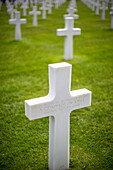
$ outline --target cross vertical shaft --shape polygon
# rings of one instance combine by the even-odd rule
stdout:
[[[70,117],[68,111],[65,110],[65,114],[62,114],[62,111],[58,111],[60,112],[56,114],[58,114],[57,117],[50,116],[49,121],[49,164],[50,170],[64,169],[68,169],[69,167],[69,141],[70,123]],[[63,128],[60,127],[64,126],[63,127]]]
[[[68,109],[62,110],[62,107],[58,104],[59,109],[58,109],[57,113],[53,116],[50,116],[49,121],[49,164],[50,170],[63,169],[68,169],[69,167],[69,131],[70,127],[69,126],[70,122],[69,111]],[[56,69],[60,67],[60,63],[59,65],[57,64],[55,70],[55,66],[53,69],[53,65],[50,64],[49,71],[49,88],[50,86],[49,92],[53,94],[54,94],[56,100],[61,96],[61,92],[62,94],[61,100],[62,100],[65,98],[63,97],[68,98],[70,97],[71,79],[71,65],[66,65],[64,64],[65,67],[63,67],[58,71]],[[65,108],[65,103],[64,106]],[[62,153],[61,151],[62,149]]]

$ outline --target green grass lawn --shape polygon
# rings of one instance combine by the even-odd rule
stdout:
[[[40,15],[38,20],[39,26],[35,28],[32,27],[32,16],[27,15],[27,24],[22,25],[22,41],[15,41],[14,35],[15,25],[9,25],[8,23],[9,15],[7,14],[5,4],[0,12],[0,78],[1,82],[0,89],[1,104],[0,111],[1,146],[0,165],[0,169],[9,170],[9,169],[26,170],[36,169],[40,170],[44,170],[48,169],[49,136],[49,117],[46,118],[30,121],[25,117],[25,113],[24,100],[44,96],[48,94],[49,87],[48,78],[48,64],[62,62],[64,57],[64,37],[58,37],[56,34],[56,28],[64,28],[64,21],[63,16],[66,12],[69,2],[67,2],[57,9],[53,9],[53,14],[47,16],[47,20],[42,20]],[[72,90],[83,88],[86,88],[92,91],[92,106],[71,112],[70,129],[70,169],[80,170],[84,169],[99,170],[113,170],[113,30],[110,29],[111,16],[109,15],[109,11],[106,11],[106,20],[101,22],[101,15],[97,16],[79,0],[77,1],[79,20],[75,20],[75,27],[81,28],[81,36],[74,36],[74,59],[68,62],[72,64]]]

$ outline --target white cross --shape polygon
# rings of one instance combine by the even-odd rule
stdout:
[[[42,18],[45,19],[46,19],[46,10],[48,10],[48,8],[46,6],[46,2],[44,0],[42,3],[42,7],[40,7],[40,10],[44,11],[42,13]]]
[[[16,0],[15,0],[14,5],[17,10],[18,5],[18,1]]]
[[[95,0],[92,0],[91,3],[92,7],[92,11],[95,11]]]
[[[51,8],[53,7],[51,0],[49,0],[49,3],[47,4],[48,10],[48,14],[51,14],[52,12]]]
[[[77,4],[75,0],[71,0],[70,3],[70,5],[68,6],[75,8],[77,8]]]
[[[10,5],[7,11],[10,15],[11,19],[15,18],[14,17],[14,15],[13,15],[15,11],[15,9],[13,9],[13,5]]]
[[[21,7],[23,10],[23,16],[26,16],[26,11],[28,8],[28,6],[26,2],[24,2]]]
[[[33,0],[30,0],[30,6],[33,7]]]
[[[68,17],[66,18],[65,19],[65,28],[63,29],[57,29],[57,35],[60,36],[66,36],[65,40],[64,53],[64,58],[65,60],[69,60],[73,58],[73,35],[80,35],[81,33],[81,29],[79,28],[73,28],[74,26],[74,19],[72,17]]]
[[[36,6],[37,6],[37,2],[38,4],[37,0],[34,1]]]
[[[15,19],[11,19],[9,20],[9,24],[15,24],[15,40],[21,40],[21,27],[20,29],[21,25],[21,24],[25,24],[26,23],[26,19],[20,19],[20,12],[16,11],[15,14]]]
[[[56,0],[54,1],[55,5],[55,9],[58,9],[59,5],[59,0]]]
[[[29,0],[25,0],[25,2],[28,6],[29,4]]]
[[[67,10],[68,13],[73,13],[71,12],[75,13],[73,12],[78,12],[77,8],[71,7],[70,6]]]
[[[96,4],[95,2],[96,10],[95,14],[98,15],[99,15],[100,2],[100,0],[97,0]]]
[[[69,150],[70,118],[70,113],[74,110],[81,108],[86,107],[91,105],[91,91],[90,91],[86,89],[82,89],[73,91],[69,90],[71,89],[71,74],[72,68],[71,64],[65,63],[58,63],[56,64],[50,64],[49,67],[49,93],[47,96],[39,98],[27,100],[25,102],[25,115],[31,120],[37,119],[50,116],[49,117],[49,169],[52,170],[61,170],[65,169],[67,170],[69,167]]]
[[[105,2],[103,0],[102,5],[102,7],[100,9],[102,10],[101,15],[101,20],[105,20],[105,10],[107,10],[109,8],[105,6]]]
[[[111,29],[113,29],[113,5],[110,9],[111,21]]]
[[[32,15],[33,15],[33,26],[37,26],[37,15],[40,15],[42,13],[39,11],[37,11],[37,6],[33,6],[33,11],[30,11],[29,14]]]
[[[11,3],[8,1],[6,1],[6,7],[9,8],[10,8]]]
[[[74,19],[78,19],[80,17],[76,14],[73,13],[78,11],[76,10],[78,9],[75,9],[71,7],[68,9],[67,8],[68,14],[69,15],[64,15],[64,19],[66,17],[73,17]]]

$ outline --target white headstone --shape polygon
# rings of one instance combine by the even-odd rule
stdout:
[[[80,17],[76,14],[73,13],[78,11],[76,10],[78,9],[71,8],[71,6],[68,10],[67,8],[68,14],[69,15],[64,15],[64,19],[66,17],[73,17],[74,19],[78,19]]]
[[[23,16],[26,16],[26,11],[28,8],[28,6],[26,2],[23,2],[22,6],[21,7],[23,10]]]
[[[83,89],[72,91],[71,90],[71,74],[72,68],[71,64],[65,63],[58,63],[56,64],[50,64],[49,67],[49,93],[47,96],[39,98],[27,100],[25,102],[25,115],[31,120],[37,119],[50,116],[49,117],[49,169],[52,170],[67,170],[69,167],[69,146],[70,140],[69,142],[70,130],[70,113],[74,110],[81,108],[86,107],[91,105],[91,91],[87,90],[88,89]]]
[[[74,12],[72,13],[77,12],[78,12],[77,8],[71,7],[70,6],[67,10],[68,13]]]
[[[37,20],[37,15],[40,15],[42,13],[39,11],[37,11],[37,6],[33,6],[33,11],[31,11],[30,10],[29,15],[33,15],[33,26],[37,26],[38,21]]]
[[[37,6],[38,2],[38,0],[33,1],[35,2],[35,6]]]
[[[77,8],[77,5],[76,0],[71,0],[70,3],[70,5],[68,6],[75,8]]]
[[[95,0],[93,0],[91,1],[92,7],[92,11],[95,11]]]
[[[21,40],[21,24],[25,24],[26,23],[26,19],[20,19],[20,12],[16,11],[15,14],[15,19],[11,19],[9,20],[9,24],[15,24],[15,40]]]
[[[113,29],[113,5],[110,10],[111,20],[111,29]]]
[[[42,19],[46,19],[46,10],[48,10],[47,5],[46,7],[46,2],[44,0],[42,3],[42,7],[40,7],[40,10],[44,11],[42,13]]]
[[[18,5],[18,1],[16,0],[15,0],[14,5],[17,10]]]
[[[10,5],[7,11],[10,15],[11,19],[15,18],[14,17],[14,15],[15,9],[13,9],[13,5]]]
[[[11,4],[9,1],[6,1],[6,5],[7,9],[9,9]]]
[[[56,0],[54,1],[55,5],[55,9],[58,9],[59,5],[59,0]]]
[[[102,3],[102,7],[99,9],[102,11],[101,14],[101,20],[105,20],[105,10],[109,9],[106,7],[104,0]]]
[[[30,6],[33,7],[33,0],[30,0]]]
[[[51,14],[52,13],[52,9],[51,9],[53,6],[51,0],[49,0],[49,3],[47,4],[48,10],[48,14]]]
[[[98,15],[99,15],[100,4],[100,0],[97,0],[96,4],[95,2],[96,10],[95,14]]]
[[[57,35],[59,36],[63,36],[67,37],[65,39],[64,54],[64,58],[65,60],[69,60],[73,58],[73,36],[76,35],[80,35],[81,33],[81,29],[79,28],[73,28],[74,26],[74,19],[72,17],[68,17],[66,18],[65,19],[65,28],[63,29],[57,29]]]

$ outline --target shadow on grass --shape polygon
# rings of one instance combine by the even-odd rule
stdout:
[[[11,44],[20,43],[21,40],[9,39],[4,43]]]
[[[104,29],[105,32],[112,32],[113,34],[113,29],[109,28]]]

